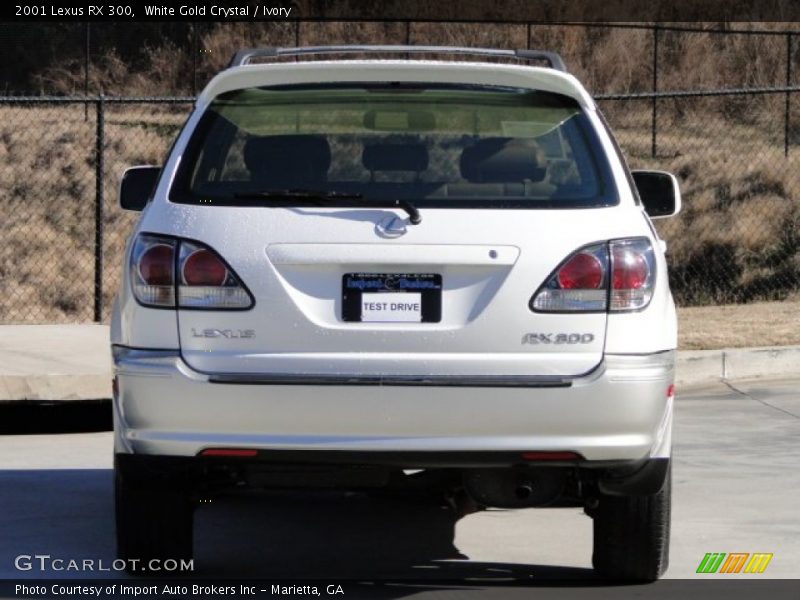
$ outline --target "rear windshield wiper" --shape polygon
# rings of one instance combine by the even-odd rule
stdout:
[[[315,206],[331,206],[340,205],[362,207],[376,207],[399,208],[405,211],[409,216],[409,222],[415,225],[420,223],[422,219],[420,212],[410,201],[401,199],[387,199],[365,198],[362,194],[333,191],[320,191],[300,189],[288,189],[259,192],[241,192],[233,194],[235,198],[242,199],[266,200],[270,205],[281,206],[297,206],[303,204],[309,204]]]

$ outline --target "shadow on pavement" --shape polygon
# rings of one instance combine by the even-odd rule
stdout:
[[[112,413],[110,400],[82,400],[80,401],[48,402],[23,401],[19,402],[0,402],[0,435],[68,433],[110,431],[112,427]]]
[[[195,571],[188,577],[210,579],[317,579],[408,582],[483,584],[565,585],[580,586],[591,585],[592,570],[554,566],[476,562],[460,554],[453,543],[456,525],[448,510],[431,501],[371,497],[361,494],[330,492],[286,493],[275,492],[221,497],[200,505],[195,518]],[[118,572],[17,571],[13,565],[17,555],[49,554],[52,558],[101,560],[109,566],[114,559],[112,472],[108,469],[86,470],[0,470],[0,531],[0,578],[44,578],[55,579],[120,577]],[[397,597],[407,595],[397,590],[386,597]]]

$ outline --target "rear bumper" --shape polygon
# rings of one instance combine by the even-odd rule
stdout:
[[[666,394],[673,381],[674,352],[641,355],[608,355],[594,371],[576,378],[508,380],[434,379],[396,381],[372,378],[346,378],[322,381],[306,376],[247,378],[203,374],[189,368],[176,351],[150,351],[115,347],[115,450],[119,453],[193,457],[208,448],[252,448],[261,451],[307,451],[381,453],[492,453],[497,456],[528,451],[572,451],[591,461],[637,461],[669,455],[673,399]]]

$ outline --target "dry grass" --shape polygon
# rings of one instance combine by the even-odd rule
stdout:
[[[800,171],[800,150],[793,147],[788,158],[783,155],[783,97],[665,100],[659,103],[658,157],[650,158],[650,105],[648,101],[608,102],[601,103],[633,167],[661,168],[678,173],[684,192],[684,214],[657,227],[668,242],[674,289],[679,303],[705,304],[784,299],[800,287],[800,185],[794,175]],[[0,238],[0,321],[66,321],[90,319],[93,275],[94,120],[84,121],[82,108],[0,108]],[[649,90],[651,79],[652,34],[645,31],[588,29],[540,25],[533,26],[530,39],[525,25],[414,23],[408,29],[400,23],[302,23],[298,31],[293,23],[222,23],[202,35],[199,86],[226,64],[233,51],[249,46],[339,43],[406,43],[462,45],[543,48],[561,52],[573,72],[595,93]],[[659,77],[661,89],[678,89],[772,85],[783,84],[785,39],[662,32]],[[176,111],[163,107],[116,107],[107,111],[105,261],[109,268],[105,281],[106,306],[116,286],[121,245],[133,218],[116,210],[116,185],[121,171],[130,164],[159,163],[186,113],[184,106]],[[184,94],[191,90],[192,58],[183,47],[168,44],[146,48],[143,60],[128,61],[112,52],[96,58],[91,71],[91,91],[137,95]],[[40,69],[40,85],[46,92],[83,93],[83,74],[78,65],[62,64]],[[792,142],[800,143],[800,126],[791,129]],[[786,24],[766,24],[754,26],[773,30]]]
[[[784,299],[797,290],[800,271],[800,207],[794,174],[800,170],[800,153],[785,158],[774,133],[757,125],[742,125],[713,112],[687,113],[659,138],[667,155],[657,159],[648,158],[649,136],[638,112],[630,111],[613,124],[633,166],[649,166],[677,172],[683,186],[684,210],[680,217],[657,225],[667,242],[674,289],[679,305]],[[0,317],[4,322],[85,320],[91,317],[94,264],[94,119],[84,120],[83,107],[7,108],[0,110],[0,207],[5,217],[0,224],[0,235],[5,242],[0,248]],[[122,245],[134,217],[124,214],[115,206],[118,177],[126,167],[135,164],[159,164],[185,116],[187,106],[108,107],[106,126],[105,184],[104,303],[109,304],[117,284]]]
[[[0,231],[0,322],[63,322],[91,320],[94,289],[95,132],[93,110],[86,122],[82,106],[34,108],[2,108],[0,112]],[[123,245],[136,217],[117,208],[117,189],[120,175],[128,166],[136,164],[160,164],[186,114],[186,105],[178,112],[166,107],[139,106],[134,108],[108,107],[106,125],[104,197],[104,301],[106,315],[118,285]]]
[[[193,88],[194,64],[198,65],[198,84],[201,88],[229,59],[235,51],[244,47],[331,44],[426,44],[518,48],[531,47],[557,51],[563,55],[570,69],[594,93],[610,92],[649,91],[652,77],[653,34],[649,31],[593,28],[541,24],[532,26],[529,40],[526,24],[446,23],[412,23],[408,29],[404,23],[382,22],[302,22],[298,28],[292,22],[265,22],[261,23],[218,23],[201,35],[199,55],[194,55],[190,38],[165,39],[161,44],[137,48],[133,56],[121,55],[114,49],[95,54],[90,71],[90,90],[94,93],[141,95],[189,94]],[[785,76],[785,39],[781,36],[753,36],[661,31],[660,36],[659,84],[661,89],[683,89],[783,85]],[[42,92],[82,93],[84,84],[82,61],[79,54],[73,61],[60,58],[51,65],[31,65],[32,80]],[[736,27],[762,30],[791,29],[787,23],[736,23]],[[697,26],[714,29],[726,26],[719,23],[692,23]]]
[[[800,184],[794,175],[800,168],[800,155],[794,148],[787,157],[783,155],[782,132],[763,110],[751,113],[752,124],[744,124],[718,107],[685,105],[680,114],[670,110],[663,118],[665,124],[658,134],[658,158],[650,158],[651,134],[642,123],[643,110],[623,112],[616,102],[608,116],[632,168],[656,168],[676,173],[682,187],[684,206],[678,218],[657,222],[658,231],[667,241],[674,291],[680,304],[728,303],[784,299],[800,285]]]
[[[793,345],[800,344],[800,297],[783,303],[765,302],[737,305],[730,305],[699,307],[684,307],[678,309],[679,331],[679,349],[686,350],[717,349],[743,347]]]

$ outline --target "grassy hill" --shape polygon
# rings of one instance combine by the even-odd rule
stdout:
[[[668,243],[674,290],[683,305],[782,299],[797,293],[800,282],[800,185],[795,174],[800,166],[800,148],[791,147],[784,157],[784,97],[780,95],[745,98],[680,99],[659,101],[658,156],[651,157],[650,101],[601,101],[632,167],[665,169],[677,173],[684,190],[684,211],[680,217],[657,226]],[[83,106],[0,106],[0,273],[0,322],[49,322],[91,320],[94,265],[95,126],[93,108],[86,120]],[[132,95],[187,94],[196,59],[200,85],[227,62],[234,49],[256,45],[294,45],[297,32],[293,23],[215,25],[202,31],[199,56],[187,55],[182,32],[160,44],[151,39],[137,51],[136,59],[125,60],[122,50],[109,49],[92,60],[91,91]],[[781,85],[785,76],[785,39],[781,36],[771,37],[663,32],[659,40],[661,89],[679,89]],[[121,172],[130,164],[159,164],[188,112],[188,105],[169,106],[108,106],[105,144],[104,295],[106,314],[118,282],[123,244],[134,218],[116,208],[116,190]],[[595,93],[649,90],[652,80],[652,32],[535,25],[531,30],[530,45],[560,52],[573,72]],[[512,47],[528,46],[528,29],[525,25],[435,24],[372,23],[302,23],[299,31],[301,44],[372,43],[404,43],[408,34],[412,43]],[[40,92],[66,94],[83,93],[83,77],[78,56],[41,66],[32,74]],[[791,100],[790,142],[800,142],[800,115],[795,98]],[[756,24],[760,29],[777,30],[783,24]]]

